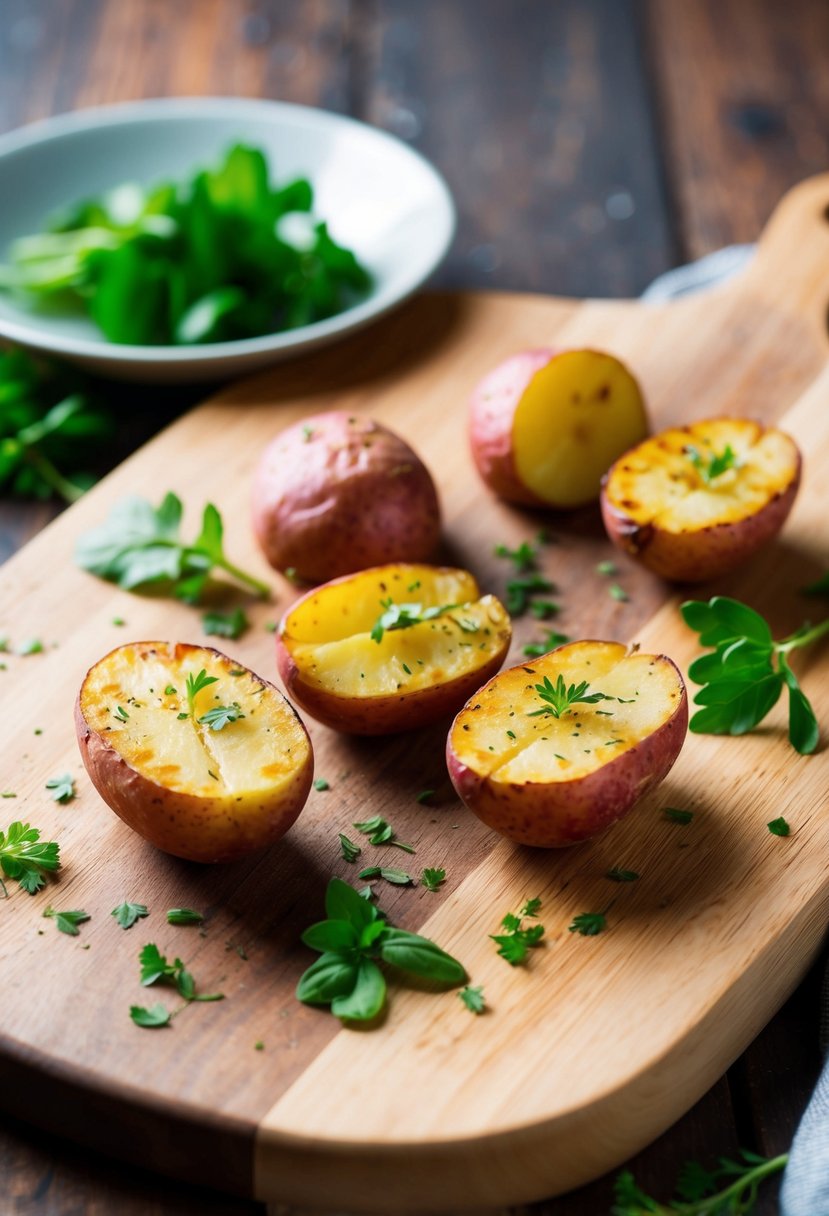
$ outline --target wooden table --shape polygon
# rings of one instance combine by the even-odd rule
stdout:
[[[153,95],[236,94],[278,98],[321,106],[369,121],[414,144],[438,165],[455,193],[460,219],[457,239],[435,282],[443,286],[535,290],[564,295],[634,296],[660,271],[726,243],[753,240],[781,193],[800,178],[825,169],[829,158],[829,86],[823,66],[829,49],[829,8],[818,0],[649,0],[176,0],[4,0],[0,37],[0,130],[75,107]],[[772,1155],[786,1150],[818,1069],[817,969],[740,1060],[676,1126],[630,1164],[642,1186],[667,1199],[682,1161],[693,1157],[707,1164],[741,1146]],[[22,1125],[6,1124],[0,1132],[1,1212],[136,1216],[264,1216],[264,1206],[187,1187],[97,1158]],[[118,390],[119,413],[128,416],[111,459],[116,462],[204,391]],[[0,506],[0,560],[26,541],[57,511],[55,505],[2,502]],[[512,1212],[510,1216],[601,1216],[610,1210],[612,1179],[604,1179],[576,1194]],[[755,1209],[760,1216],[776,1213],[775,1185],[769,1185]]]

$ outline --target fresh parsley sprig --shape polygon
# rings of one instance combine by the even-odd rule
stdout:
[[[196,720],[195,709],[195,700],[198,693],[210,685],[218,681],[218,677],[208,676],[205,669],[201,669],[195,676],[191,673],[187,675],[186,682],[186,692],[189,709],[189,715],[194,721]]]
[[[43,913],[43,917],[54,919],[57,929],[62,933],[72,936],[79,936],[79,925],[91,919],[90,915],[84,910],[57,910],[48,905]]]
[[[768,1159],[747,1150],[740,1150],[740,1160],[720,1158],[717,1167],[711,1172],[692,1160],[684,1165],[676,1185],[676,1198],[667,1204],[660,1203],[639,1188],[631,1172],[626,1170],[617,1176],[614,1186],[615,1202],[610,1216],[727,1216],[745,1216],[753,1210],[761,1184],[764,1179],[782,1171],[788,1161],[788,1153]]]
[[[806,625],[780,641],[774,641],[769,625],[760,614],[738,600],[717,596],[706,602],[686,601],[681,609],[684,620],[699,635],[700,645],[713,649],[713,653],[701,656],[689,666],[689,677],[701,686],[693,700],[702,707],[691,717],[690,730],[696,733],[741,735],[750,731],[763,720],[777,702],[785,686],[789,695],[789,739],[796,751],[803,755],[814,753],[819,740],[819,729],[814,712],[789,663],[788,656],[793,650],[807,646],[829,633],[829,618],[814,627]]]
[[[184,543],[180,534],[183,511],[181,500],[172,492],[168,492],[157,509],[140,497],[129,497],[115,504],[105,522],[78,539],[74,558],[80,567],[129,590],[156,584],[167,584],[176,597],[190,603],[197,603],[213,568],[222,570],[264,599],[271,597],[269,587],[231,562],[224,552],[222,518],[216,507],[209,503],[204,508],[200,533],[191,544]]]
[[[423,608],[422,603],[395,603],[391,596],[380,600],[380,605],[384,610],[375,623],[370,634],[371,639],[379,644],[386,632],[408,628],[418,624],[430,621],[458,608],[459,604],[450,604]]]
[[[555,686],[546,675],[542,682],[535,685],[535,689],[543,703],[542,708],[531,712],[527,716],[537,716],[549,714],[557,718],[571,711],[571,706],[578,703],[594,704],[602,701],[616,699],[601,692],[588,693],[589,684],[585,681],[567,686],[561,673],[559,673]]]
[[[16,879],[24,890],[33,895],[45,885],[45,875],[56,871],[60,868],[59,845],[55,842],[40,842],[40,829],[33,828],[27,823],[16,821],[11,823],[6,832],[0,831],[0,869],[9,879]],[[0,886],[6,895],[5,886],[0,878]]]
[[[325,900],[326,919],[311,926],[302,936],[302,942],[322,956],[302,974],[296,989],[297,998],[304,1003],[330,1006],[332,1013],[344,1021],[371,1021],[381,1012],[386,1002],[386,980],[379,963],[391,964],[399,971],[449,987],[466,983],[467,976],[463,965],[428,939],[390,926],[376,906],[343,881],[335,878],[328,883]]]
[[[214,732],[220,731],[228,725],[245,718],[246,715],[242,712],[241,707],[238,702],[234,702],[230,705],[214,707],[201,716],[197,720],[200,724],[204,725]]]
[[[710,484],[728,470],[740,467],[740,461],[729,443],[720,454],[715,452],[703,454],[693,445],[686,445],[683,451],[706,484]]]
[[[147,943],[139,953],[140,973],[140,982],[142,986],[150,986],[160,981],[173,983],[181,996],[187,1001],[214,1001],[224,999],[222,993],[197,994],[194,978],[181,959],[177,957],[170,963],[154,943]]]
[[[519,914],[507,913],[502,920],[500,927],[506,931],[502,934],[490,935],[490,939],[494,941],[498,947],[497,953],[513,966],[521,965],[528,956],[529,949],[538,946],[545,932],[544,926],[538,924],[524,928],[523,918],[536,918],[541,906],[541,899],[537,897],[527,901],[521,909]]]

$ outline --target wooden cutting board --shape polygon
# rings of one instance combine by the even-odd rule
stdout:
[[[787,745],[783,707],[743,739],[691,736],[664,786],[597,841],[561,853],[518,849],[489,833],[454,797],[442,760],[446,725],[382,741],[342,738],[309,721],[324,792],[315,792],[285,842],[241,864],[204,868],[161,855],[129,831],[101,802],[81,767],[72,729],[72,704],[86,668],[110,648],[129,639],[202,640],[199,613],[170,601],[125,593],[73,567],[73,542],[126,493],[182,495],[193,530],[206,499],[221,507],[234,560],[265,573],[248,527],[250,477],[262,444],[295,417],[333,407],[368,413],[399,430],[421,452],[438,481],[445,514],[445,558],[470,567],[486,589],[501,593],[510,571],[492,545],[534,536],[542,517],[496,504],[474,474],[465,438],[466,400],[476,380],[499,359],[525,346],[595,344],[624,358],[640,378],[656,425],[730,412],[781,423],[805,452],[804,487],[782,538],[732,577],[698,591],[744,597],[787,633],[821,608],[798,592],[829,564],[829,372],[826,368],[829,280],[829,175],[801,185],[780,205],[748,273],[725,287],[667,306],[500,295],[424,295],[358,339],[230,389],[175,423],[54,523],[0,571],[0,636],[43,639],[43,655],[3,655],[0,789],[18,796],[0,803],[6,820],[25,818],[62,845],[61,881],[32,898],[15,887],[0,905],[0,1101],[16,1114],[107,1151],[199,1182],[293,1203],[389,1213],[523,1201],[567,1190],[619,1164],[666,1128],[715,1081],[793,990],[821,943],[829,901],[826,749],[802,759]],[[387,1019],[372,1031],[344,1030],[328,1013],[303,1007],[292,996],[296,980],[313,957],[298,941],[301,930],[320,916],[326,882],[333,873],[355,882],[357,869],[340,858],[336,833],[378,812],[418,848],[415,858],[366,845],[360,862],[446,867],[448,879],[439,893],[379,884],[382,903],[397,924],[429,935],[460,958],[486,993],[488,1013],[474,1018],[455,995],[393,988]],[[593,509],[544,520],[557,538],[543,553],[543,568],[559,587],[561,629],[571,635],[629,640],[669,654],[685,669],[697,650],[670,589],[620,558],[618,580],[631,599],[617,603],[595,564],[614,555]],[[168,1030],[142,1031],[129,1021],[128,1007],[167,995],[138,987],[138,951],[149,940],[186,961],[201,985],[227,993],[222,1003],[187,1007]],[[540,895],[547,939],[525,968],[508,967],[489,940],[503,914]],[[274,576],[277,604],[248,606],[254,628],[226,650],[273,679],[273,637],[265,628],[296,593]],[[829,733],[829,651],[814,648],[798,664],[824,730]],[[49,903],[91,913],[78,938],[62,935],[41,914]],[[592,939],[567,932],[574,913],[604,909],[612,899],[608,931]],[[146,903],[151,916],[125,933],[109,914],[124,899]],[[165,909],[185,904],[206,912],[205,931],[167,926]],[[43,785],[64,770],[77,776],[78,798],[59,807]],[[603,877],[614,864],[639,872],[639,882],[619,887]],[[511,661],[542,626],[518,620]],[[694,811],[691,826],[679,827],[661,816],[666,804]],[[770,835],[765,824],[782,813],[794,829],[788,840]],[[437,790],[429,804],[415,801],[426,787]]]

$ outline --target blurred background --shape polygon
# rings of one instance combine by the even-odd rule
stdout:
[[[0,131],[75,108],[144,97],[211,94],[274,98],[318,106],[360,119],[395,134],[430,158],[449,182],[460,214],[456,240],[433,285],[456,289],[501,289],[581,296],[636,296],[659,273],[724,245],[754,240],[782,194],[795,182],[829,168],[829,4],[821,0],[520,0],[0,0]],[[771,1155],[786,1150],[817,1073],[816,980],[814,974],[734,1068],[680,1123],[632,1164],[645,1188],[667,1195],[682,1161],[692,1156],[708,1161],[740,1144]],[[8,1121],[0,1131],[0,1214],[159,1216],[260,1216],[263,1206],[200,1192],[75,1151],[68,1145]],[[206,390],[106,387],[125,421],[107,457],[114,464]],[[0,503],[0,560],[37,531],[58,509],[57,503]],[[600,1216],[610,1210],[610,1184],[603,1181],[575,1196],[525,1209],[535,1216]],[[773,1216],[777,1204],[772,1187],[756,1207],[757,1216]]]

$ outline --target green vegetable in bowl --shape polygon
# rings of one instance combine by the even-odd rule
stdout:
[[[0,288],[18,293],[37,305],[87,312],[111,342],[138,345],[192,344],[248,338],[295,328],[336,315],[366,296],[372,279],[353,254],[332,240],[325,223],[311,219],[313,192],[309,181],[300,178],[280,188],[270,186],[268,162],[260,150],[239,144],[231,148],[218,168],[201,170],[181,183],[162,183],[147,189],[127,183],[94,200],[78,203],[54,219],[47,232],[21,238],[10,247],[10,265],[0,266]]]

